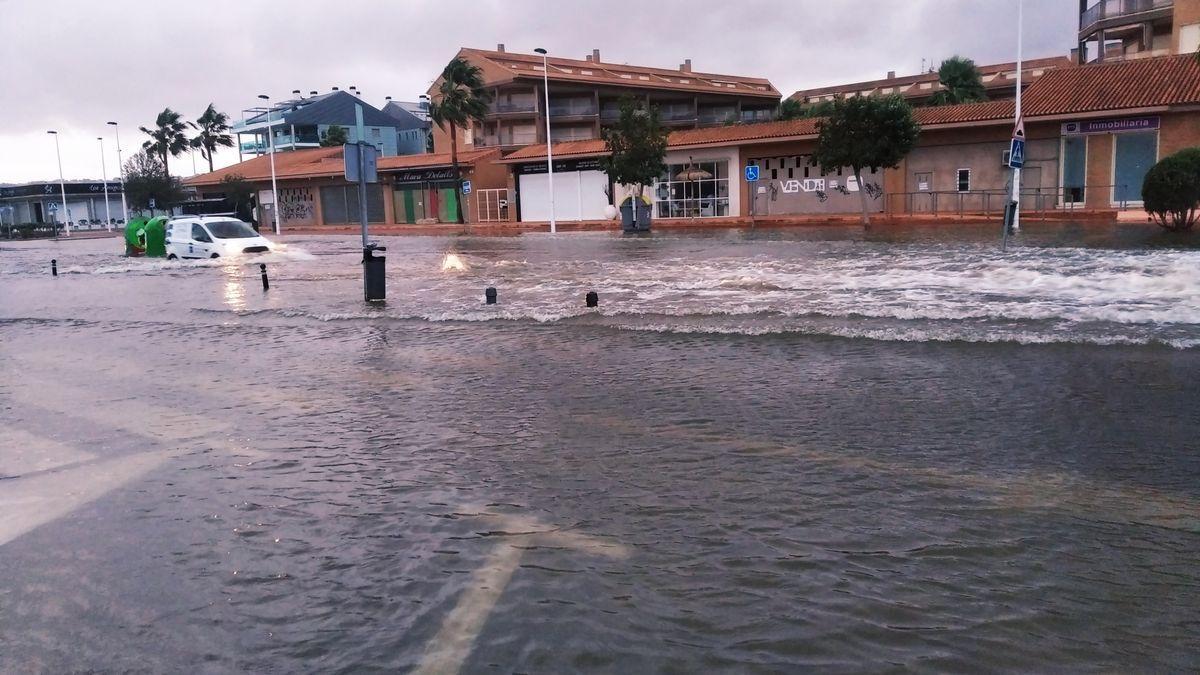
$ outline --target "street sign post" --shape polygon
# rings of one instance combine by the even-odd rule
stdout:
[[[1014,136],[1011,141],[1009,155],[1009,160],[1008,167],[1016,169],[1023,168],[1025,161],[1025,138]]]
[[[759,167],[755,165],[749,165],[745,167],[745,180],[748,182],[755,182],[759,180],[760,173],[759,172]]]
[[[367,183],[378,183],[377,166],[377,148],[361,140],[365,136],[362,104],[355,103],[357,143],[343,145],[343,155],[346,181],[358,183],[359,214],[363,251],[364,285],[364,300],[368,302],[383,302],[386,297],[386,285],[385,256],[377,254],[387,248],[368,242],[368,210]]]

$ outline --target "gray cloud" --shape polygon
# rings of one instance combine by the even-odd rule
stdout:
[[[501,41],[512,51],[528,52],[541,45],[554,54],[579,58],[598,47],[604,60],[671,67],[690,57],[696,70],[766,76],[786,95],[797,89],[881,77],[890,69],[905,75],[918,72],[923,57],[935,61],[957,53],[983,63],[1014,59],[1017,0],[800,0],[725,2],[710,0],[675,2],[500,0],[452,4],[430,0],[387,2],[356,0],[278,3],[213,0],[197,3],[128,0],[88,3],[0,0],[0,92],[0,182],[58,177],[48,128],[60,130],[67,178],[98,178],[100,166],[96,137],[110,132],[103,122],[120,120],[126,156],[142,144],[138,125],[150,125],[156,113],[167,105],[194,119],[210,101],[235,118],[262,93],[285,98],[294,89],[328,91],[330,87],[357,85],[372,104],[381,105],[385,95],[414,100],[461,46],[493,47]],[[1065,54],[1071,48],[1077,21],[1075,0],[1026,0],[1025,55],[1033,57]],[[193,172],[191,158],[172,159],[172,170],[185,176]],[[109,143],[108,173],[116,172],[115,152]],[[236,151],[217,156],[222,165],[237,161]]]

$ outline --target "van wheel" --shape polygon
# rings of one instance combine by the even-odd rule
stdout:
[[[210,258],[215,259],[220,257],[219,254],[215,253],[213,253],[210,257]]]
[[[176,255],[172,253],[167,256],[167,260],[176,260],[177,258],[177,256]]]

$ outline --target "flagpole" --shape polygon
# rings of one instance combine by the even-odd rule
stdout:
[[[1022,97],[1022,73],[1023,69],[1022,58],[1023,6],[1023,0],[1018,0],[1018,16],[1017,47],[1015,117],[1014,136],[1019,132],[1023,138]],[[1014,167],[1012,178],[1012,200],[1016,203],[1013,214],[1012,231],[1019,230],[1020,205],[1020,181],[1021,169]]]

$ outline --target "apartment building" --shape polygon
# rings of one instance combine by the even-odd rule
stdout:
[[[1200,0],[1080,0],[1079,10],[1080,14],[1077,57],[1080,64],[1096,61],[1120,60],[1196,52],[1200,47]]]
[[[931,98],[945,87],[940,84],[937,70],[932,67],[929,71],[914,75],[896,77],[895,71],[889,71],[885,78],[860,82],[797,91],[790,97],[803,103],[815,103],[841,97],[900,94],[912,105],[917,106],[928,104]],[[1017,77],[1016,62],[978,66],[989,100],[1015,99]],[[1022,88],[1027,88],[1046,73],[1058,68],[1075,66],[1075,62],[1066,56],[1026,60],[1022,64]]]
[[[400,154],[398,146],[403,125],[399,124],[396,119],[362,100],[355,91],[343,91],[336,88],[322,95],[314,91],[304,97],[299,90],[293,91],[292,98],[272,105],[243,110],[243,119],[232,125],[231,130],[237,137],[240,160],[245,155],[260,155],[270,151],[272,139],[275,152],[281,152],[318,147],[331,126],[337,125],[345,129],[350,142],[357,142],[355,104],[363,106],[365,141],[374,145],[382,156],[394,156]],[[417,142],[418,152],[424,152],[424,145]],[[275,138],[268,138],[268,127]],[[419,121],[414,118],[412,122],[419,127]]]
[[[486,87],[494,94],[491,110],[484,123],[461,131],[458,147],[498,147],[505,151],[545,141],[547,115],[550,122],[550,137],[553,142],[594,139],[600,137],[600,128],[618,119],[620,99],[635,96],[658,108],[663,124],[671,129],[696,128],[738,122],[770,121],[777,110],[780,94],[767,79],[696,72],[688,58],[675,70],[602,61],[599,49],[581,59],[554,57],[547,58],[548,71],[544,69],[542,55],[507,52],[502,44],[495,50],[461,48],[457,55],[482,69]],[[446,152],[449,148],[447,132],[433,127],[435,152]],[[440,78],[432,84],[428,94],[436,100]],[[544,75],[549,80],[549,106],[545,105]]]

